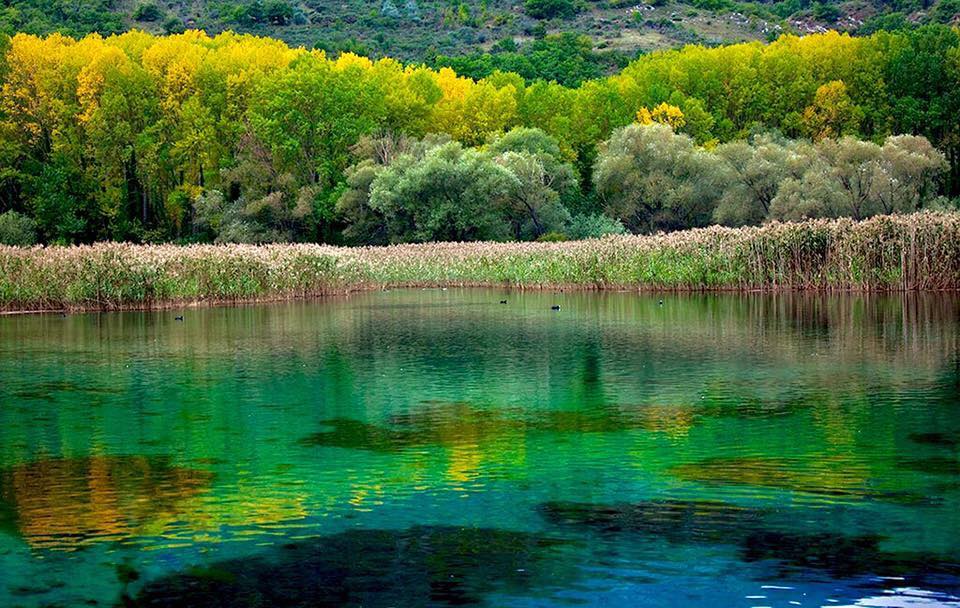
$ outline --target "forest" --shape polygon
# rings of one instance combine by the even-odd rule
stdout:
[[[612,76],[588,78],[575,87],[498,70],[476,81],[450,69],[292,47],[280,41],[229,32],[212,37],[196,30],[162,37],[137,30],[109,37],[17,34],[4,42],[0,95],[0,240],[9,244],[76,243],[110,240],[141,242],[321,242],[359,244],[452,240],[559,240],[621,232],[652,233],[713,224],[752,225],[766,220],[848,216],[859,219],[882,213],[954,206],[960,183],[960,32],[947,26],[932,25],[856,38],[835,32],[710,48],[696,45],[643,55]]]

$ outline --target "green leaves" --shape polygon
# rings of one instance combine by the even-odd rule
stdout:
[[[375,177],[370,189],[370,207],[384,214],[391,242],[412,241],[417,242],[432,241],[504,240],[508,235],[507,226],[498,212],[498,206],[509,191],[514,178],[509,171],[497,164],[488,156],[472,149],[464,149],[459,143],[448,143],[429,150],[420,160],[410,156],[402,157]]]

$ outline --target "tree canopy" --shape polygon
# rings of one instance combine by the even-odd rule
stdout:
[[[199,31],[160,37],[141,32],[85,37],[15,35],[6,43],[0,84],[0,213],[13,211],[32,220],[36,236],[44,242],[85,242],[99,239],[156,240],[421,240],[431,238],[538,238],[549,232],[604,224],[590,221],[604,211],[634,231],[673,229],[718,220],[738,224],[813,213],[864,216],[883,210],[907,210],[960,189],[960,32],[941,25],[857,38],[831,32],[806,37],[784,36],[770,44],[748,43],[712,48],[694,46],[642,56],[612,77],[587,79],[574,88],[498,70],[476,81],[445,67],[437,69],[343,54],[336,58],[269,39],[229,33],[211,37]],[[367,155],[361,144],[378,138],[394,140],[396,150]],[[388,219],[384,224],[354,225],[357,217]],[[425,199],[437,209],[417,207]]]

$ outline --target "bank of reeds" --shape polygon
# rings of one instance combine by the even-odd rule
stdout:
[[[502,286],[518,288],[576,287],[590,289],[742,290],[960,290],[960,214],[928,212],[910,215],[876,217],[862,222],[847,220],[820,220],[735,229],[714,227],[661,235],[610,237],[598,240],[555,243],[442,243],[383,247],[345,248],[320,245],[252,245],[144,246],[112,243],[70,247],[0,248],[0,308],[7,310],[57,310],[141,308],[199,302],[226,302],[307,297],[374,288],[409,286]]]

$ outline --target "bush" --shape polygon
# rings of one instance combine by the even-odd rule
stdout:
[[[574,16],[577,11],[576,6],[573,0],[525,0],[524,5],[525,12],[530,16],[536,19],[567,18]]]
[[[26,216],[11,210],[0,215],[0,244],[4,245],[19,246],[30,246],[36,244],[36,225],[34,221]]]
[[[160,20],[163,16],[163,11],[155,3],[149,2],[151,3],[140,4],[135,11],[133,16],[136,21],[143,22],[155,22]]]
[[[163,26],[164,31],[168,34],[175,34],[185,32],[185,27],[182,21],[178,18],[174,16],[171,16],[164,21]]]
[[[540,236],[536,240],[539,242],[562,242],[568,240],[566,235],[562,233],[553,231],[555,232],[548,232]]]
[[[602,214],[584,214],[574,216],[570,222],[566,232],[568,237],[572,240],[579,240],[597,238],[613,234],[626,234],[626,229],[620,221],[611,218]]]
[[[940,0],[934,7],[931,12],[931,16],[935,22],[939,23],[948,24],[954,22],[960,15],[960,0]]]
[[[813,5],[813,15],[815,19],[829,23],[833,23],[837,21],[841,15],[839,8],[832,4],[822,3],[818,2]]]
[[[266,3],[264,7],[264,14],[267,21],[274,25],[287,25],[294,19],[294,9],[289,3],[283,0],[273,0]]]
[[[857,33],[862,36],[870,35],[880,31],[895,31],[912,29],[916,26],[907,19],[903,13],[897,12],[884,15],[876,15],[866,20],[862,26],[858,28]]]

